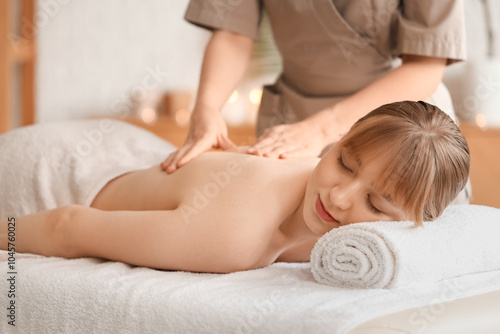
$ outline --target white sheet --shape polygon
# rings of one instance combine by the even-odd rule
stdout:
[[[16,286],[16,332],[8,325],[5,315],[0,322],[1,333],[170,333],[342,333],[371,318],[409,308],[440,302],[500,289],[500,271],[469,275],[432,284],[415,284],[407,287],[389,290],[381,289],[340,289],[316,283],[311,273],[309,264],[292,264],[278,263],[266,268],[230,274],[203,274],[161,271],[94,259],[68,260],[35,256],[24,258],[19,253],[16,262],[17,277]],[[0,286],[0,305],[6,315],[6,306],[10,300],[7,296],[8,283],[4,277]],[[410,327],[418,330],[422,324],[417,319],[411,320]],[[2,260],[0,267],[5,274],[8,264]],[[0,252],[5,260],[6,252]]]
[[[2,184],[0,195],[0,218],[23,215],[71,204],[78,204],[89,206],[99,191],[111,180],[130,171],[148,168],[163,161],[176,147],[148,131],[122,121],[106,119],[96,119],[39,124],[15,129],[0,136],[0,173]]]

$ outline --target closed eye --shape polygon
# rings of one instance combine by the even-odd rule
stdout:
[[[373,212],[377,214],[381,214],[382,212],[382,211],[375,207],[372,202],[369,194],[367,194],[366,199],[369,209]]]
[[[376,207],[374,205],[372,202],[369,194],[367,194],[366,198],[366,202],[368,206],[371,211],[377,214],[379,214],[384,213]],[[352,170],[350,169],[344,164],[341,154],[339,154],[337,158],[337,161],[339,165],[343,169],[352,173]]]
[[[352,173],[352,170],[351,170],[345,165],[341,156],[340,154],[337,158],[337,161],[340,166],[344,169]]]

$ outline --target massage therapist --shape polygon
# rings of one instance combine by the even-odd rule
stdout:
[[[162,162],[162,168],[170,174],[209,148],[229,149],[235,145],[228,138],[226,125],[221,115],[221,110],[246,70],[264,10],[269,17],[275,41],[282,57],[283,71],[274,84],[264,87],[257,123],[258,141],[248,149],[248,153],[275,158],[285,158],[301,156],[318,156],[327,145],[338,140],[356,120],[382,104],[403,100],[426,100],[455,117],[449,93],[441,81],[446,66],[465,59],[465,36],[462,0],[191,0],[185,15],[186,21],[214,31],[204,55],[200,81],[188,135],[184,145]]]

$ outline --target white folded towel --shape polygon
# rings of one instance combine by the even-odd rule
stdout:
[[[500,209],[476,205],[450,205],[439,218],[434,221],[424,223],[424,228],[415,228],[412,222],[377,222],[352,224],[332,230],[320,238],[311,254],[311,269],[316,281],[336,287],[353,288],[395,288],[415,283],[434,282],[463,275],[500,269]]]
[[[68,121],[39,124],[18,128],[0,136],[0,177],[2,184],[0,192],[0,220],[12,216],[16,217],[71,204],[90,205],[97,194],[109,181],[123,174],[136,170],[148,168],[163,161],[176,147],[150,132],[122,121],[106,119]]]

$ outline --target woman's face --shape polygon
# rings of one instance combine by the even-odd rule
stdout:
[[[308,227],[315,233],[322,235],[332,229],[344,225],[361,222],[409,220],[408,215],[399,208],[392,204],[390,200],[392,194],[382,194],[376,189],[377,177],[384,165],[381,161],[374,160],[368,165],[363,163],[363,157],[355,157],[337,144],[322,158],[309,179],[305,195],[303,216]]]

